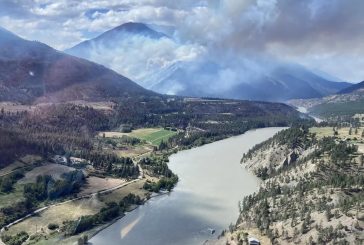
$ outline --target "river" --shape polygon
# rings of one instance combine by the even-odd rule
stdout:
[[[141,206],[99,233],[89,241],[95,245],[113,244],[134,245],[161,245],[166,244],[185,245],[202,244],[205,240],[216,238],[223,229],[227,229],[230,223],[235,223],[239,214],[238,203],[243,197],[256,191],[260,180],[239,165],[242,155],[255,145],[269,138],[283,128],[265,128],[249,131],[242,135],[233,137],[196,148],[179,152],[170,156],[169,168],[179,176],[179,182],[171,193],[153,198]],[[213,235],[212,230],[217,230]]]
[[[303,107],[297,107],[297,111],[301,112],[302,113],[306,114],[313,118],[317,123],[323,122],[324,120],[310,114],[308,112],[307,108]]]

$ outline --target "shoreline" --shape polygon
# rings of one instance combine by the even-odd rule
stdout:
[[[200,145],[196,146],[186,147],[175,147],[170,149],[166,152],[165,153],[168,158],[172,155],[175,154],[188,150],[194,149],[200,147],[213,143],[232,138],[238,137],[245,134],[250,131],[255,131],[259,129],[274,128],[281,128],[283,127],[273,126],[272,127],[254,128],[246,130],[244,133],[236,135],[229,135],[226,137]],[[146,204],[151,199],[172,193],[174,191],[174,187],[170,192],[164,191],[166,192],[156,193],[153,195],[142,204],[137,206],[131,210],[127,212],[122,216],[117,218],[109,223],[99,227],[95,227],[96,231],[95,231],[89,236],[89,240],[91,239],[98,234],[118,221],[123,218],[129,213],[135,210],[141,206]],[[238,163],[242,169],[245,169],[254,176],[256,177],[256,176],[252,171],[247,169],[240,162]],[[213,240],[219,241],[216,239],[212,240],[208,240],[204,242],[206,242],[215,241]],[[260,185],[262,180],[259,178],[259,184],[258,189]],[[288,128],[289,127],[284,127],[284,129]],[[80,235],[83,233],[79,234]]]
[[[245,134],[250,131],[255,131],[259,129],[276,128],[279,126],[274,126],[270,127],[264,127],[247,129],[247,130],[240,134],[232,135],[228,135],[218,138],[214,140],[210,140],[201,145],[179,146],[169,149],[164,152],[161,152],[161,155],[165,155],[169,158],[171,155],[176,154],[183,151],[193,149],[207,145],[213,143],[228,139],[238,137]],[[81,233],[70,237],[78,238],[83,234],[87,234],[89,240],[95,236],[105,229],[109,227],[125,216],[130,212],[136,210],[139,206],[143,205],[151,199],[157,197],[169,194],[173,191],[173,188],[170,192],[166,192],[162,191],[161,193],[157,193],[153,196],[154,192],[143,204],[137,206],[120,216],[111,221],[101,225],[94,227],[95,231],[90,230],[88,231],[92,231],[89,236],[86,231]],[[124,183],[120,186],[114,187],[110,189],[103,190],[98,192],[103,194],[112,192],[116,190],[140,180],[141,179],[135,179],[129,182]],[[93,193],[86,196],[78,197],[75,199],[65,201],[70,202],[81,199],[88,198],[97,193]],[[22,220],[17,222],[18,223],[39,213],[34,213],[32,214],[28,214],[27,217]],[[57,203],[50,206],[57,206],[63,203]],[[246,168],[240,163],[239,161],[240,168]],[[44,210],[39,211],[41,212],[49,208],[50,207],[43,207]],[[257,176],[250,171],[249,171],[252,175]],[[0,236],[0,245],[2,241]],[[16,224],[11,224],[14,225]]]
[[[126,216],[127,214],[132,212],[140,207],[144,205],[150,200],[154,198],[170,194],[173,190],[172,190],[169,192],[157,193],[156,195],[152,195],[151,197],[141,204],[139,205],[135,205],[135,207],[126,212],[122,215],[107,223],[99,226],[94,227],[95,231],[88,237],[88,239],[92,239],[95,236],[101,232],[105,229],[116,223],[118,221]],[[83,234],[84,233],[79,233],[81,234],[75,235],[75,237]],[[84,232],[85,233],[88,231]]]
[[[298,109],[296,110],[307,115],[312,118],[318,123],[325,121],[323,120],[325,119],[322,119],[316,116],[309,113],[307,108],[302,106],[295,107]]]

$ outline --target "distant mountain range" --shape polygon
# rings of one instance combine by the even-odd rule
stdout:
[[[356,84],[353,84],[353,85],[346,88],[338,92],[338,94],[345,94],[352,93],[359,90],[364,90],[364,81],[361,82]]]
[[[291,105],[298,107],[303,107],[307,109],[310,113],[320,117],[327,118],[334,118],[335,121],[337,116],[352,116],[356,114],[364,114],[364,81],[363,81],[338,92],[337,94],[332,95],[321,98],[309,99],[300,99],[292,100],[288,102]]]
[[[200,96],[271,101],[283,101],[298,98],[316,98],[334,94],[346,88],[352,84],[344,82],[331,81],[317,72],[313,72],[301,66],[293,64],[284,64],[273,61],[274,65],[266,66],[265,62],[257,60],[252,61],[247,58],[247,62],[237,62],[234,68],[227,67],[215,61],[210,60],[208,55],[194,52],[200,47],[181,43],[170,37],[154,30],[143,23],[126,23],[102,34],[95,38],[81,43],[64,52],[102,64],[120,73],[129,77],[143,86],[156,92],[189,96]],[[188,55],[177,55],[186,50],[189,51]]]
[[[101,65],[79,58],[71,56],[56,50],[42,43],[35,41],[27,41],[0,27],[0,101],[14,101],[26,103],[39,102],[58,102],[74,100],[90,100],[95,101],[109,99],[114,97],[129,96],[140,94],[153,94],[153,92],[147,90],[138,85],[127,78]]]

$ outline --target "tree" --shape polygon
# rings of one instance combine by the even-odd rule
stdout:
[[[313,244],[313,237],[311,235],[309,238],[309,245]]]
[[[84,244],[88,244],[88,235],[85,234],[83,237]]]
[[[326,208],[325,214],[328,221],[330,221],[332,216],[330,207],[328,205]]]
[[[295,238],[299,235],[299,231],[298,231],[297,227],[294,228],[293,237]]]
[[[85,244],[83,238],[81,237],[79,238],[78,239],[78,245],[84,245]]]
[[[162,140],[158,148],[160,151],[168,148],[168,147],[167,143]]]
[[[6,177],[2,179],[0,188],[2,192],[9,192],[13,189],[12,188],[13,183],[11,179],[7,177]]]
[[[311,218],[311,214],[309,210],[308,213],[307,213],[305,218],[302,224],[302,233],[304,234],[310,230]]]
[[[60,228],[59,227],[59,225],[54,223],[50,223],[49,225],[48,223],[48,229],[53,230]]]

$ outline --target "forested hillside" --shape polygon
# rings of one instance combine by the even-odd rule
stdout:
[[[258,192],[245,198],[240,204],[241,213],[236,225],[230,226],[229,244],[245,244],[247,237],[259,237],[263,241],[268,241],[274,244],[361,244],[364,240],[363,234],[364,224],[364,209],[363,205],[364,197],[364,158],[362,144],[364,140],[361,128],[357,129],[354,138],[354,130],[349,140],[342,140],[348,136],[341,128],[321,128],[293,127],[279,133],[269,140],[255,147],[243,157],[242,164],[264,180]]]

